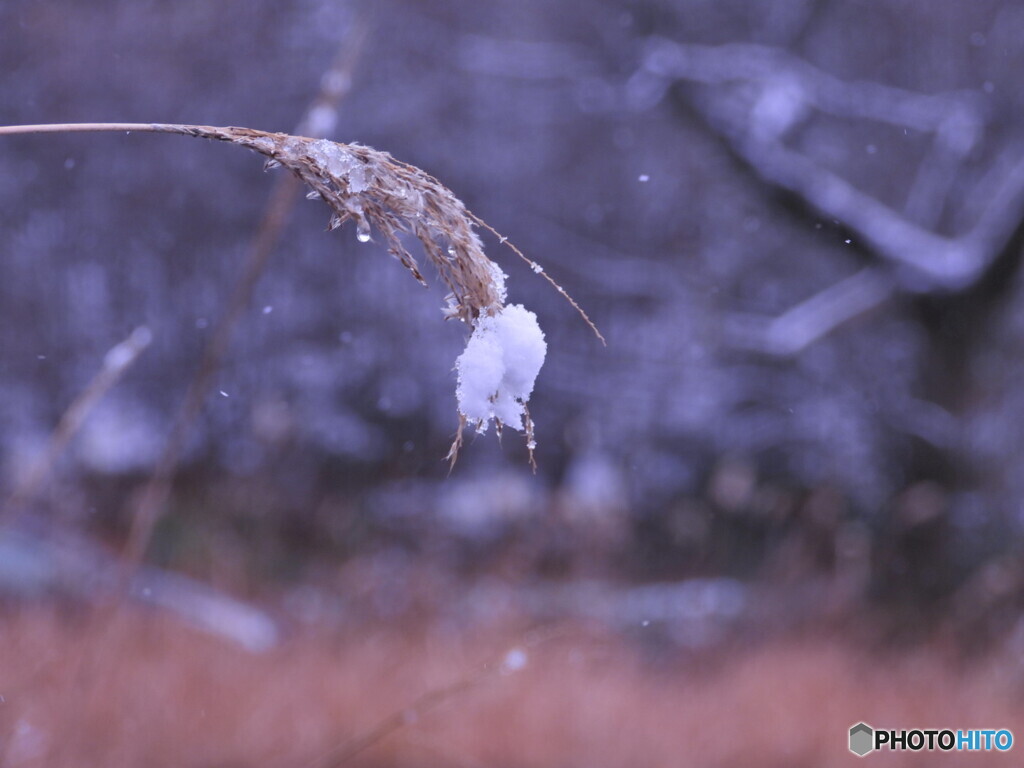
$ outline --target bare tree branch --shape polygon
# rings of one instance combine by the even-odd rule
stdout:
[[[734,82],[755,82],[796,89],[792,92],[814,109],[837,116],[862,118],[925,132],[942,132],[952,140],[957,137],[960,143],[969,145],[979,138],[983,125],[983,102],[979,94],[968,91],[930,95],[864,81],[843,81],[784,50],[755,44],[728,44],[717,46],[682,44],[656,37],[648,42],[644,65],[647,71],[663,76],[711,85],[719,85]]]
[[[891,296],[894,286],[890,277],[877,268],[869,267],[825,289],[793,307],[774,319],[753,318],[746,316],[733,316],[726,324],[726,335],[730,345],[770,355],[785,356],[796,355],[843,324],[875,308]]]
[[[127,338],[110,349],[104,357],[102,367],[83,392],[69,405],[52,434],[46,449],[23,476],[4,506],[7,511],[13,510],[32,497],[96,405],[127,371],[151,342],[152,334],[146,326],[139,326]]]
[[[978,184],[961,208],[975,215],[972,221],[953,215],[966,230],[950,238],[933,231],[964,157],[977,145],[983,135],[984,115],[979,95],[966,92],[926,95],[873,83],[842,81],[781,50],[756,45],[736,44],[717,46],[685,45],[654,38],[649,45],[643,69],[658,76],[717,86],[732,83],[751,85],[755,90],[743,109],[717,91],[703,105],[713,127],[729,139],[735,151],[765,180],[801,197],[809,206],[853,229],[864,245],[899,268],[896,278],[901,288],[916,291],[959,291],[975,283],[986,271],[1024,217],[1024,149],[1012,147],[1000,156],[991,174]],[[904,213],[900,213],[784,143],[786,133],[813,111],[876,121],[934,134],[935,145],[921,165]]]

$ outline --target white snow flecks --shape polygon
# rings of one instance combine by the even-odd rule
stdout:
[[[501,663],[501,674],[507,675],[521,670],[526,667],[528,660],[528,654],[524,649],[517,647],[508,651]]]
[[[351,194],[359,194],[367,190],[371,186],[372,178],[370,170],[346,147],[325,139],[321,139],[309,144],[308,155],[338,184],[343,184]]]
[[[504,304],[507,298],[507,291],[506,284],[507,276],[501,268],[497,264],[490,262],[488,266],[491,273],[493,287],[499,304]]]
[[[546,356],[547,345],[535,314],[518,305],[509,305],[492,315],[482,315],[474,322],[474,330],[465,350],[455,363],[458,374],[457,396],[459,412],[481,432],[486,431],[492,418],[521,432],[523,425],[524,407],[532,393],[535,381]]]

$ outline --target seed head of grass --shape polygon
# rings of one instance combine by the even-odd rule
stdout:
[[[238,128],[216,129],[217,135],[208,136],[248,147],[265,156],[268,167],[283,166],[300,178],[310,189],[309,196],[321,198],[331,210],[330,230],[353,221],[359,241],[366,242],[378,235],[389,251],[421,284],[426,284],[416,259],[403,241],[403,235],[411,235],[420,241],[424,252],[451,293],[446,313],[470,324],[483,313],[499,312],[505,301],[504,274],[484,253],[483,243],[475,230],[476,222],[459,199],[448,188],[417,167],[397,161],[390,154],[364,146]]]
[[[506,425],[525,432],[532,465],[535,444],[534,425],[526,405],[547,349],[535,315],[518,305],[505,313],[505,273],[486,256],[477,228],[489,231],[547,281],[577,310],[599,339],[605,340],[580,307],[544,270],[473,213],[449,189],[421,169],[394,159],[390,154],[360,145],[243,128],[172,124],[89,123],[0,127],[0,135],[81,131],[140,131],[168,133],[225,141],[263,154],[266,167],[285,167],[309,187],[309,197],[322,199],[331,210],[329,230],[354,221],[359,241],[368,242],[377,234],[389,251],[422,284],[426,284],[416,259],[406,246],[406,235],[417,239],[449,291],[444,316],[461,320],[474,330],[466,351],[457,362],[458,375],[459,425],[449,456],[454,465],[467,424],[483,433],[493,420],[499,432]]]

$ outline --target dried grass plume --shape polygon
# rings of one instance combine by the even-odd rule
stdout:
[[[138,131],[170,133],[229,142],[255,151],[266,157],[266,167],[284,166],[310,188],[309,197],[322,199],[331,210],[329,230],[353,221],[360,242],[369,242],[378,233],[390,253],[404,265],[421,284],[426,284],[416,259],[402,237],[415,236],[449,291],[444,315],[461,320],[474,329],[471,344],[477,352],[464,354],[459,361],[460,426],[448,457],[454,462],[462,442],[462,430],[468,423],[483,432],[493,418],[499,431],[505,425],[524,431],[533,464],[534,427],[526,405],[546,349],[534,315],[524,310],[514,315],[532,327],[508,329],[513,314],[502,320],[506,297],[504,272],[486,256],[476,228],[485,228],[547,280],[575,308],[603,343],[604,339],[580,307],[542,269],[471,212],[448,188],[419,168],[396,160],[389,154],[365,146],[243,128],[172,124],[120,124],[101,123],[15,126],[0,127],[0,134],[82,131]],[[462,401],[463,392],[477,392],[485,388],[484,407],[477,402],[471,407]],[[524,338],[544,347],[521,355]],[[501,333],[494,333],[495,318],[504,323]],[[536,370],[522,370],[525,357]]]

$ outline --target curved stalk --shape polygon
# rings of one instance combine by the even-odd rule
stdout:
[[[124,131],[178,133],[188,135],[194,134],[198,130],[208,129],[210,126],[152,123],[56,123],[54,124],[31,124],[7,126],[0,126],[0,135],[11,135],[45,133],[96,132],[119,132]]]

